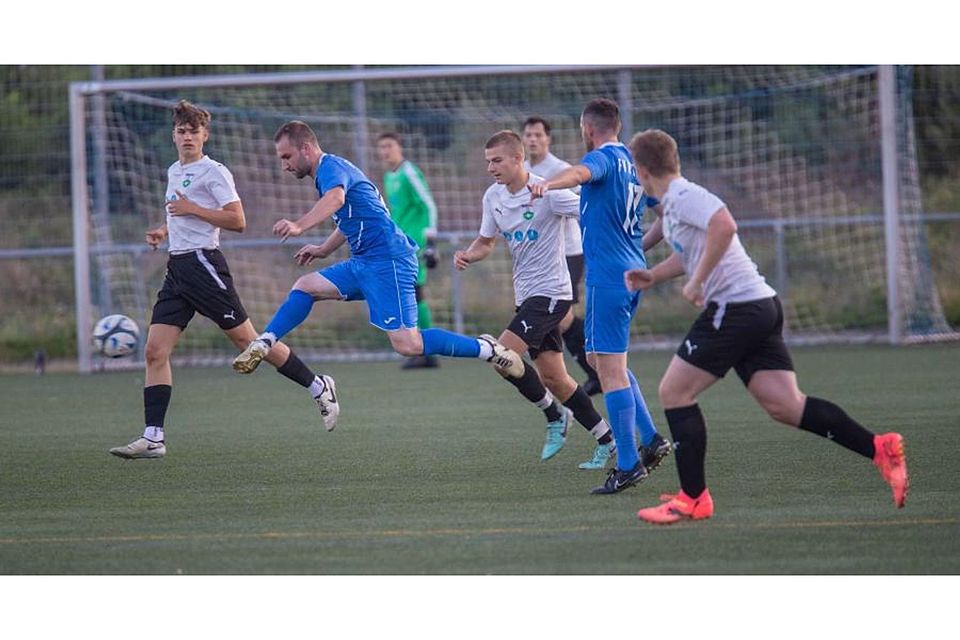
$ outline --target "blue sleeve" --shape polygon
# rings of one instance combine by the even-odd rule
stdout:
[[[587,167],[591,175],[591,179],[587,182],[596,182],[603,179],[607,174],[611,166],[609,158],[598,150],[594,150],[586,154],[582,159],[581,164]]]
[[[342,187],[346,192],[349,188],[351,183],[349,174],[341,164],[333,162],[323,162],[319,170],[316,181],[319,191],[324,194],[330,190],[337,187]]]

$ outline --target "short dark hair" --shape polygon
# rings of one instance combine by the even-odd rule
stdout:
[[[628,146],[636,164],[645,168],[652,175],[657,178],[680,173],[680,164],[677,144],[673,137],[661,130],[655,129],[649,129],[632,136]]]
[[[488,139],[485,145],[485,149],[491,149],[500,145],[504,145],[510,149],[514,153],[518,152],[523,156],[523,145],[520,136],[515,132],[511,130],[500,130]]]
[[[585,107],[582,113],[582,118],[601,132],[614,132],[619,133],[621,125],[619,107],[615,101],[605,98],[599,98],[590,101]]]
[[[378,143],[382,141],[387,139],[395,141],[399,146],[403,146],[400,136],[394,132],[385,132],[378,136],[377,141]]]
[[[192,104],[186,100],[181,100],[174,106],[173,126],[186,125],[193,128],[208,127],[211,117],[209,112]]]
[[[549,123],[543,118],[539,116],[531,116],[526,119],[523,124],[523,129],[525,129],[529,126],[533,126],[540,123],[543,127],[545,133],[549,136],[551,131],[551,127]]]
[[[291,144],[298,148],[309,142],[318,147],[319,143],[317,136],[307,124],[298,120],[292,120],[282,125],[276,132],[274,136],[274,142],[277,143],[284,137],[288,138]]]

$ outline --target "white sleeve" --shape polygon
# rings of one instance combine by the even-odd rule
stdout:
[[[208,184],[210,192],[219,207],[222,207],[232,202],[240,201],[240,198],[236,190],[234,180],[230,171],[224,165],[218,165],[215,169]]]
[[[686,223],[701,229],[707,229],[709,222],[713,215],[725,206],[724,202],[718,197],[706,189],[691,189],[679,197],[676,209],[678,219]]]
[[[568,217],[579,217],[580,211],[580,196],[569,189],[562,189],[554,191],[548,191],[547,195],[550,200],[551,211],[556,215]]]
[[[489,197],[486,193],[483,198],[483,208],[482,219],[479,234],[486,238],[491,238],[496,237],[499,233],[499,228],[496,222],[493,209],[493,205]]]

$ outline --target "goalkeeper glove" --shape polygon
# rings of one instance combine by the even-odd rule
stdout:
[[[437,267],[439,260],[438,253],[433,239],[426,239],[426,247],[422,253],[427,269],[433,269]]]

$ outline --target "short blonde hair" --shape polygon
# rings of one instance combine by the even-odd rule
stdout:
[[[485,145],[485,149],[490,149],[503,144],[506,148],[513,153],[518,153],[523,157],[524,151],[522,141],[519,135],[513,131],[508,129],[499,131],[488,139]]]
[[[680,163],[677,143],[671,136],[662,130],[654,129],[648,129],[633,136],[629,143],[629,149],[637,166],[642,166],[655,177],[661,177],[680,173]]]

